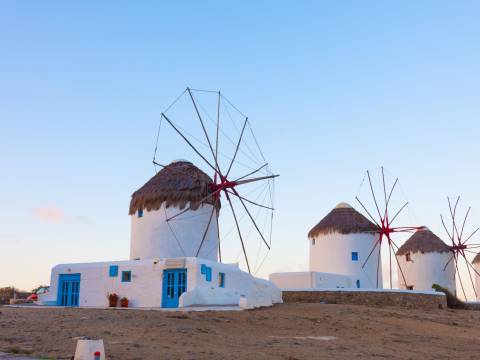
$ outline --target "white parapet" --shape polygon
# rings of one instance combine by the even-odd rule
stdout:
[[[283,290],[308,289],[352,288],[356,285],[354,279],[349,276],[329,273],[321,272],[280,272],[270,274],[269,279],[278,287]]]

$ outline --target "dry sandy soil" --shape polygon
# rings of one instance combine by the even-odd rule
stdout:
[[[270,308],[233,312],[169,312],[132,310],[54,309],[0,308],[0,351],[26,353],[39,357],[70,359],[75,349],[76,337],[103,338],[109,359],[305,359],[365,359],[376,358],[399,359],[478,359],[480,355],[480,311],[442,310],[409,310],[398,308],[371,308],[363,306],[315,304],[283,304]]]

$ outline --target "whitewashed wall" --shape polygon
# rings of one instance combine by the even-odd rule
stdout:
[[[162,301],[163,270],[174,268],[187,268],[187,292],[182,295],[179,300],[179,306],[184,307],[194,305],[241,305],[246,307],[269,306],[273,303],[281,302],[281,291],[271,282],[256,278],[249,274],[240,270],[237,264],[225,264],[198,258],[178,258],[176,259],[119,261],[77,264],[64,264],[55,266],[52,270],[50,292],[40,300],[45,304],[55,305],[58,291],[58,280],[60,274],[81,273],[79,301],[79,306],[88,307],[103,307],[108,306],[107,294],[115,293],[121,297],[128,297],[131,307],[161,307]],[[212,268],[212,280],[208,283],[205,276],[201,274],[201,263]],[[121,271],[132,271],[132,277],[131,282],[121,282]],[[118,265],[118,277],[109,277],[109,265]],[[225,273],[225,288],[219,287],[219,272]]]
[[[200,278],[195,287],[180,297],[180,306],[207,305],[239,305],[243,307],[251,308],[261,306],[270,306],[274,303],[282,303],[282,298],[281,291],[271,282],[266,280],[253,277],[252,275],[239,269],[237,264],[222,264],[217,262],[207,261],[200,259],[196,259],[198,264],[205,264],[212,268],[212,282],[206,282],[203,275],[198,271],[196,276]],[[219,272],[225,273],[225,288],[218,287],[219,279]]]
[[[381,261],[381,256],[378,251],[378,246],[370,258],[363,269],[362,266],[374,245],[378,235],[369,233],[361,233],[341,234],[337,232],[322,234],[316,236],[314,245],[311,238],[309,248],[310,271],[345,275],[352,278],[355,286],[356,280],[360,280],[360,288],[376,288],[377,282],[377,263],[380,255],[380,266],[378,277],[379,288],[383,287]],[[358,252],[358,261],[352,261],[351,252]]]
[[[269,279],[278,287],[283,290],[290,289],[308,289],[352,288],[355,286],[354,282],[350,276],[327,273],[313,272],[284,272],[282,273],[274,273],[270,274]]]
[[[414,290],[432,290],[432,285],[436,283],[441,286],[449,289],[452,293],[456,294],[455,269],[454,261],[451,261],[444,271],[445,266],[450,259],[452,254],[449,252],[440,253],[436,252],[422,253],[420,252],[410,253],[411,261],[406,261],[406,255],[398,256],[397,257],[404,274],[407,285],[412,286]],[[398,270],[398,285],[400,289],[406,289],[406,287],[399,269]]]
[[[144,307],[159,306],[161,303],[162,292],[163,264],[159,262],[156,265],[153,260],[140,260],[138,261],[118,261],[93,263],[65,264],[55,266],[52,270],[50,289],[50,300],[56,301],[58,290],[58,280],[60,274],[81,274],[79,301],[79,306],[90,307],[99,307],[108,306],[107,294],[115,293],[121,297],[128,297],[131,307]],[[121,275],[122,271],[132,271],[132,277],[131,282],[121,282]],[[112,265],[118,265],[118,276],[114,277],[109,277],[109,267]]]
[[[159,210],[149,211],[144,210],[142,217],[138,217],[138,212],[131,216],[131,244],[130,259],[145,259],[185,257],[196,256],[199,247],[204,233],[209,221],[212,209],[212,205],[206,204],[193,211],[191,210],[171,220],[167,224],[166,219],[178,214],[181,210],[174,207],[165,208],[164,203]],[[215,213],[210,224],[205,240],[198,256],[205,259],[217,260],[218,248],[218,233],[217,228],[216,213]]]
[[[475,289],[477,293],[477,297],[476,300],[480,302],[480,275],[479,275],[475,273],[472,275],[475,276]],[[476,272],[480,274],[480,262],[477,262],[473,264],[474,268],[476,271]]]

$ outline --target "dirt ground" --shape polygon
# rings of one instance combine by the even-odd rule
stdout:
[[[58,309],[0,308],[0,351],[27,354],[38,357],[68,359],[73,355],[77,337],[103,338],[109,359],[308,359],[364,359],[377,358],[400,359],[478,359],[480,355],[480,311],[442,310],[409,310],[398,308],[373,308],[351,305],[303,304],[281,304],[273,307],[248,311],[226,312],[172,312],[132,310]]]

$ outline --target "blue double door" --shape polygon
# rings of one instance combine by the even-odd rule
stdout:
[[[58,287],[57,302],[57,306],[79,306],[80,281],[81,275],[79,274],[60,274],[59,277]]]
[[[179,303],[179,297],[186,291],[187,281],[187,269],[168,269],[164,270],[163,274],[162,307],[165,308],[174,308],[178,307]]]

